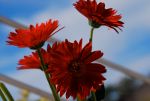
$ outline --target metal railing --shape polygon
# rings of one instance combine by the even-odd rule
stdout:
[[[24,89],[35,94],[49,99],[53,99],[53,96],[49,93],[42,90],[38,88],[36,88],[27,84],[21,82],[10,77],[6,76],[2,74],[0,74],[0,81],[2,81],[9,84],[21,89]]]

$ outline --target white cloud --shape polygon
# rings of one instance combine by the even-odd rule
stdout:
[[[136,11],[136,13],[132,14],[129,18],[128,24],[129,22],[128,26],[129,24],[131,28],[132,28],[139,26],[145,26],[150,27],[150,22],[149,17],[150,19],[150,11],[149,13],[150,9],[150,6],[148,5],[143,6],[139,11]],[[136,23],[136,26],[135,25]]]

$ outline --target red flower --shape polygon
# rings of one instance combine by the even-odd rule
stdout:
[[[97,51],[91,52],[92,50],[92,44],[90,43],[86,44],[86,45],[82,50],[82,41],[81,39],[79,43],[76,41],[73,42],[75,43],[72,43],[67,40],[66,41],[58,44],[54,44],[52,48],[50,47],[48,47],[48,51],[52,57],[51,66],[48,67],[48,71],[51,75],[53,77],[49,80],[51,80],[51,83],[55,84],[56,86],[57,91],[60,92],[60,96],[62,96],[65,92],[66,94],[66,98],[69,98],[71,95],[74,99],[78,96],[82,97],[80,98],[82,99],[89,95],[91,90],[91,89],[95,89],[99,88],[105,79],[102,75],[102,73],[106,72],[106,70],[104,66],[100,64],[96,63],[91,63],[94,61],[99,58],[103,56],[103,54],[101,51]]]
[[[35,28],[33,25],[32,26],[31,24],[29,29],[17,29],[16,32],[10,32],[10,35],[8,37],[9,40],[7,41],[9,45],[12,45],[17,46],[21,48],[30,47],[28,48],[34,49],[41,48],[47,39],[52,36],[54,31],[58,26],[58,22],[56,19],[56,21],[52,21],[51,18],[49,21],[44,24],[43,22],[41,25],[36,24]]]
[[[24,56],[24,58],[19,60],[18,64],[22,66],[18,67],[18,69],[41,69],[42,71],[41,65],[42,65],[40,61],[40,59],[38,55],[37,50],[36,52],[32,52],[32,54],[28,56]],[[44,60],[45,65],[48,66],[50,62],[50,59],[52,58],[50,58],[48,53],[43,49],[41,49],[41,53]]]
[[[113,29],[118,33],[117,28],[123,27],[123,24],[125,24],[121,21],[119,20],[123,17],[120,15],[116,15],[117,11],[112,9],[112,8],[105,9],[105,4],[101,2],[97,4],[96,0],[80,0],[74,4],[75,8],[82,14],[88,18],[89,22],[89,23],[92,27],[97,28],[101,26],[102,25],[108,26],[109,27]]]

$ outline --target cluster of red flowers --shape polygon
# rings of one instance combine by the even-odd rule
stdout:
[[[72,43],[67,40],[63,41],[65,42],[58,43],[54,43],[52,47],[49,45],[48,44],[47,51],[41,48],[42,55],[44,59],[44,63],[45,63],[47,67],[47,71],[46,72],[50,73],[52,76],[50,80],[51,82],[52,83],[56,85],[56,89],[60,92],[60,96],[62,96],[65,92],[66,94],[66,98],[69,98],[71,95],[74,99],[78,95],[79,95],[83,98],[84,98],[88,95],[89,95],[92,88],[97,89],[100,85],[98,84],[102,84],[105,79],[101,74],[102,73],[106,72],[106,70],[104,66],[100,64],[96,63],[91,63],[94,61],[99,58],[103,56],[103,53],[100,51],[96,51],[92,52],[92,45],[90,41],[86,46],[82,48],[82,38],[78,44],[77,40]],[[41,65],[40,60],[38,56],[37,52],[33,52],[32,55],[26,56],[22,59],[19,61],[19,65],[22,65],[18,68],[21,69],[41,69]]]
[[[39,69],[51,75],[51,78],[49,78],[50,82],[55,85],[57,92],[59,92],[61,97],[64,94],[66,94],[66,98],[69,98],[71,95],[74,99],[78,96],[82,99],[86,98],[90,93],[92,90],[94,91],[99,88],[100,88],[103,83],[105,79],[102,74],[106,72],[106,71],[105,67],[101,64],[97,63],[94,63],[94,61],[102,57],[103,53],[100,51],[92,51],[92,42],[88,42],[83,48],[82,45],[82,38],[79,42],[75,41],[73,43],[68,41],[67,38],[65,41],[61,42],[55,42],[52,46],[48,45],[46,50],[42,48],[42,47],[47,40],[47,39],[51,37],[58,26],[58,20],[54,21],[50,20],[49,21],[40,25],[36,24],[35,28],[32,24],[29,29],[17,29],[16,32],[10,32],[10,34],[8,38],[9,40],[7,41],[9,45],[19,46],[17,47],[23,48],[27,47],[36,51],[31,53],[33,54],[28,56],[24,56],[24,58],[20,60],[18,64],[21,66],[17,68],[19,69]],[[116,11],[111,8],[107,9],[105,9],[105,4],[103,3],[96,4],[98,3],[94,0],[80,0],[74,4],[75,8],[81,13],[88,18],[89,22],[92,27],[97,28],[102,25],[104,25],[114,29],[117,32],[116,28],[122,27],[124,23],[118,20],[122,19],[120,15],[115,15]],[[46,69],[43,70],[41,61],[39,57],[38,50],[40,50]]]

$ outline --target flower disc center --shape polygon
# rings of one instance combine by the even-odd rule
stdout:
[[[69,68],[69,71],[74,72],[78,72],[80,69],[80,63],[78,62],[75,62],[71,63],[71,64]]]

